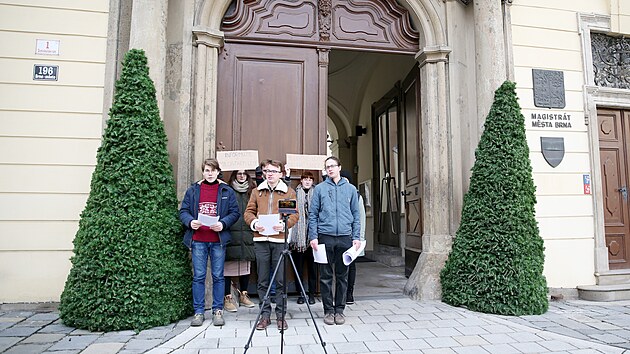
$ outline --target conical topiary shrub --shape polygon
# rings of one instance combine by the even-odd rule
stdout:
[[[540,314],[546,312],[548,305],[546,278],[542,275],[544,262],[544,247],[534,215],[536,199],[523,116],[518,103],[513,82],[506,81],[495,93],[494,102],[485,122],[485,128],[475,154],[476,159],[472,172],[469,190],[465,196],[461,223],[454,239],[452,251],[441,273],[442,300],[450,305],[466,307],[475,311],[507,315]]]
[[[168,159],[164,128],[159,116],[154,85],[149,76],[146,56],[142,50],[133,49],[126,54],[120,79],[116,83],[114,100],[101,145],[97,153],[97,165],[92,176],[91,191],[80,219],[79,226],[74,242],[74,255],[71,259],[72,266],[61,297],[60,316],[64,324],[89,330],[108,331],[128,329],[139,330],[172,322],[191,314],[191,269],[186,250],[181,241],[181,224],[178,218],[178,205],[172,167]]]

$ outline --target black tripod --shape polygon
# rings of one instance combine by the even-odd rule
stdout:
[[[288,236],[288,213],[284,213],[282,214],[284,225],[284,247],[280,258],[276,266],[270,281],[270,285],[267,290],[262,301],[259,312],[253,326],[247,342],[244,347],[244,354],[246,353],[250,346],[257,324],[261,317],[264,304],[270,301],[269,296],[271,285],[275,280],[278,271],[281,264],[284,264],[283,285],[283,296],[281,300],[283,305],[283,309],[281,317],[282,323],[285,324],[285,316],[287,308],[287,282],[288,264],[287,259],[289,260],[296,275],[299,274],[296,267],[288,246],[287,234]],[[305,302],[317,333],[324,352],[327,354],[326,345],[317,326],[313,313],[308,302]],[[306,294],[303,285],[299,276],[295,277],[299,285],[299,289],[302,297],[306,298]],[[280,353],[284,353],[284,327],[280,331],[281,336]]]

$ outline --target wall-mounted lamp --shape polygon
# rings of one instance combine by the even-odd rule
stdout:
[[[355,136],[359,137],[367,133],[367,127],[362,127],[361,125],[357,125],[355,128]]]

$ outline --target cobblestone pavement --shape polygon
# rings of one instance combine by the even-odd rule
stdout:
[[[287,317],[289,328],[284,334],[283,352],[288,354],[313,353],[324,353],[324,348],[320,343],[318,331],[326,344],[326,353],[395,353],[400,354],[427,353],[624,353],[630,346],[630,302],[601,303],[572,300],[551,303],[548,313],[538,316],[511,317],[483,314],[449,306],[440,302],[417,302],[400,295],[384,297],[358,296],[356,304],[346,307],[346,324],[329,326],[323,323],[321,301],[311,307],[318,326],[314,326],[306,305],[295,304],[295,297],[290,298]],[[190,319],[162,327],[154,328],[137,333],[130,331],[95,333],[63,326],[54,308],[17,309],[5,304],[0,309],[0,352],[13,353],[53,353],[57,354],[84,353],[92,354],[123,353],[232,354],[243,353],[259,310],[240,308],[238,312],[225,314],[226,326],[213,327],[208,315],[202,327],[189,327]],[[254,331],[247,354],[280,353],[280,334],[273,321],[266,331]]]

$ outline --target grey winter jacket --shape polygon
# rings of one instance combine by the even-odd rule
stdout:
[[[315,187],[309,208],[309,241],[317,239],[320,234],[332,236],[346,236],[351,235],[353,240],[360,240],[360,226],[361,228],[358,194],[356,188],[345,178],[341,178],[337,185],[329,178]]]

